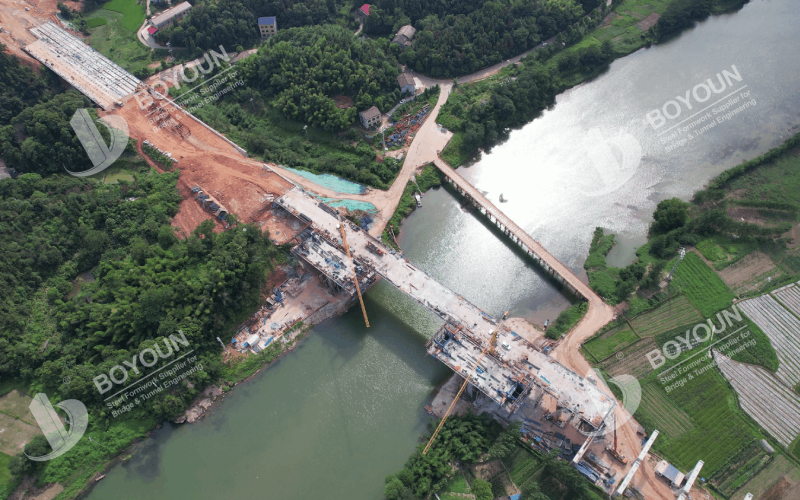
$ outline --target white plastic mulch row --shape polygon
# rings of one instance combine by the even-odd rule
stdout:
[[[767,370],[761,367],[739,363],[715,352],[714,357],[720,369],[738,394],[741,407],[766,430],[785,446],[789,446],[800,433],[800,398],[789,387]]]
[[[775,297],[791,311],[796,315],[800,317],[800,288],[799,288],[793,284],[791,285],[772,292]]]
[[[800,383],[800,321],[770,295],[765,295],[741,302],[737,305],[768,337],[777,354],[779,365],[777,375],[792,387]]]

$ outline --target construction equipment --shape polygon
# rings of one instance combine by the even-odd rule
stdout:
[[[340,218],[340,222],[338,225],[342,239],[342,242],[348,257],[350,260],[353,271],[354,281],[357,293],[365,320],[366,326],[369,327],[369,323],[362,295],[360,289],[358,278],[355,267],[355,263],[351,255],[350,249],[346,239],[346,234],[344,225]]]
[[[472,371],[470,371],[460,389],[440,422],[423,451],[422,455],[425,455],[432,445],[433,442],[437,436],[445,422],[454,408],[468,384],[472,376],[472,374],[478,367],[483,357],[492,344],[496,343],[497,331],[493,332],[489,343],[486,348],[482,351],[476,362]]]
[[[616,417],[614,414],[614,419],[613,423],[614,427],[614,439],[613,448],[611,445],[607,445],[606,449],[612,456],[623,464],[627,464],[628,460],[625,456],[618,452],[617,447],[617,432]]]
[[[489,350],[490,354],[495,355],[495,351],[497,343],[497,340],[496,335],[492,335],[489,345]],[[490,330],[490,334],[494,332],[494,330]]]

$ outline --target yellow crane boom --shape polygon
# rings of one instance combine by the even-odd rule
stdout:
[[[471,378],[472,374],[478,366],[486,352],[496,341],[497,332],[495,331],[492,335],[490,341],[481,353],[476,362],[474,368],[470,371],[461,387],[444,416],[441,420],[435,431],[421,454],[426,455],[431,446],[451,412],[467,386]]]
[[[355,264],[350,252],[349,246],[346,239],[346,235],[344,225],[340,220],[339,228],[344,248],[351,263],[355,285],[367,328],[369,327],[369,323],[358,280],[358,277],[355,270]]]

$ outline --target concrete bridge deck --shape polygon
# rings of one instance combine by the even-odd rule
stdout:
[[[589,432],[604,427],[605,420],[616,405],[614,398],[586,379],[530,345],[471,302],[454,292],[364,231],[345,221],[345,229],[352,256],[367,269],[372,270],[394,286],[440,316],[449,327],[439,331],[428,345],[428,352],[463,376],[471,371],[477,358],[490,341],[493,332],[497,331],[499,337],[494,355],[488,352],[481,362],[481,370],[471,379],[471,383],[507,413],[511,413],[522,404],[523,398],[537,406],[545,393],[549,394]],[[327,254],[329,258],[347,265],[335,267],[334,273],[345,268],[349,271],[349,261],[341,250],[334,256],[334,247],[339,245],[339,218],[333,211],[299,188],[293,188],[275,202],[300,219],[312,221],[312,231],[317,231],[315,238],[334,241]],[[370,246],[384,250],[382,255],[369,251]],[[327,274],[325,266],[320,263],[314,267]],[[311,244],[309,239],[303,245]]]

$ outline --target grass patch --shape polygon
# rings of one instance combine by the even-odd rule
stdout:
[[[103,17],[95,17],[87,20],[87,24],[89,28],[96,28],[96,27],[104,25],[108,23],[108,19],[107,19]]]
[[[135,32],[137,26],[132,30],[125,28],[126,15],[107,9],[100,9],[92,14],[91,18],[87,19],[87,23],[96,23],[95,27],[90,26],[89,44],[95,49],[136,76],[150,75],[151,71],[147,66],[159,52],[167,52],[163,51],[151,52],[150,48],[143,45],[138,39]],[[104,19],[105,23],[101,21],[95,19]]]
[[[700,257],[692,252],[687,252],[686,256],[679,264],[674,275],[674,283],[683,291],[690,302],[695,306],[702,316],[708,318],[718,311],[731,305],[734,294],[716,273],[704,263]]]
[[[513,452],[501,459],[510,475],[512,481],[519,487],[525,482],[542,467],[541,460],[528,448],[518,444]]]
[[[636,341],[639,337],[630,329],[624,329],[607,338],[597,338],[583,345],[596,359],[601,360],[606,358],[621,349]]]
[[[120,13],[124,16],[123,27],[127,30],[136,32],[140,26],[144,23],[145,17],[144,6],[137,3],[137,0],[112,0],[103,5],[103,8],[107,10]]]
[[[582,301],[568,307],[568,308],[561,312],[552,326],[548,328],[545,334],[547,338],[556,339],[570,330],[583,318],[588,308],[588,302]]]
[[[4,498],[11,493],[12,477],[8,467],[12,457],[9,455],[0,452],[0,496]]]
[[[169,170],[174,166],[174,162],[170,158],[165,155],[161,153],[154,147],[147,144],[143,144],[142,147],[143,152],[152,160],[158,164],[163,170]]]
[[[464,134],[463,132],[455,132],[441,154],[442,159],[449,165],[455,168],[468,162],[472,157],[474,152],[466,153],[462,152],[462,146]]]

